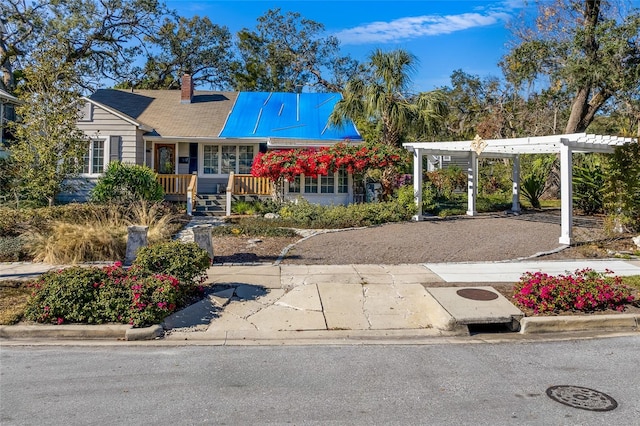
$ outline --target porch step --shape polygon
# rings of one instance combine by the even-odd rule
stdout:
[[[198,194],[196,197],[195,213],[199,215],[203,215],[224,216],[226,213],[226,195],[222,194]]]
[[[194,214],[199,215],[222,216],[226,215],[226,194],[197,194],[196,198],[196,202],[194,210]],[[232,200],[234,202],[242,200],[243,201],[256,201],[260,199],[260,196],[250,195],[233,195]]]

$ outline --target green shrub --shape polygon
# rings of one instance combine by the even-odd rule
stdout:
[[[603,212],[603,196],[604,174],[602,168],[597,160],[591,155],[588,160],[584,159],[581,165],[575,165],[573,168],[573,197],[574,205],[584,213],[588,215]]]
[[[298,234],[292,229],[280,227],[278,221],[261,218],[243,218],[232,219],[228,225],[212,227],[212,235],[217,236],[225,236],[232,235],[250,237],[294,237]]]
[[[467,184],[467,176],[458,166],[452,166],[447,168],[426,173],[426,181],[430,182],[433,187],[437,199],[446,199],[451,198],[452,194],[457,190],[463,190]]]
[[[0,262],[15,262],[24,260],[28,258],[28,251],[25,245],[23,238],[19,237],[4,237],[0,236]]]
[[[124,164],[119,162],[111,162],[108,167],[103,176],[99,178],[97,183],[91,193],[91,201],[99,203],[125,203],[142,200],[151,201],[159,201],[163,199],[164,193],[162,187],[158,181],[156,173],[151,169],[145,166]]]
[[[369,226],[390,222],[397,222],[409,220],[415,212],[415,207],[406,204],[406,200],[401,202],[397,199],[386,202],[351,204],[347,206],[324,206],[312,204],[305,200],[300,199],[295,203],[288,204],[280,210],[281,224],[296,227],[323,228],[339,228]]]
[[[321,219],[327,209],[326,207],[318,204],[313,204],[303,198],[299,198],[294,202],[285,204],[279,211],[280,217],[284,220],[288,220],[295,224],[303,226],[309,226],[313,223]]]
[[[95,268],[72,267],[61,271],[53,271],[43,274],[33,285],[34,290],[25,312],[25,319],[40,322],[51,322],[60,324],[64,322],[95,323],[103,322],[96,299],[97,287],[108,280],[108,275],[103,269]]]
[[[102,268],[92,267],[88,268],[74,267],[59,271],[48,272],[31,285],[33,291],[26,308],[24,318],[32,321],[61,324],[69,322],[98,324],[107,322],[128,323],[135,326],[141,326],[158,323],[184,304],[188,300],[186,296],[192,291],[192,286],[181,284],[177,278],[163,274],[142,275],[139,269],[124,270],[119,262],[111,266]]]
[[[609,157],[608,161],[604,163],[604,170],[606,178],[603,192],[604,204],[607,213],[610,217],[610,222],[620,224],[631,230],[640,230],[640,143],[636,142],[617,147],[614,154]]]
[[[241,215],[255,215],[258,210],[257,203],[246,201],[240,200],[233,203],[231,209],[233,213]]]
[[[511,190],[511,185],[512,169],[508,160],[488,159],[480,159],[480,165],[478,171],[479,177],[478,181],[479,193],[485,195],[492,195],[498,193],[503,193]]]
[[[262,214],[271,213],[278,213],[281,208],[283,207],[283,203],[278,201],[274,199],[268,198],[270,199],[265,199],[260,201],[257,206],[258,208],[258,212]]]
[[[19,229],[18,231],[19,216],[16,209],[5,207],[0,207],[0,236],[10,237],[11,236],[16,236],[20,234]]]
[[[142,275],[165,274],[176,277],[180,282],[186,285],[192,285],[197,278],[199,284],[207,278],[206,271],[211,264],[211,260],[206,250],[201,249],[196,243],[183,243],[179,241],[172,241],[141,248],[138,252],[132,267],[139,271]]]

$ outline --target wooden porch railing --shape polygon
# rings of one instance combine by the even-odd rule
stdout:
[[[229,177],[226,193],[226,215],[229,216],[231,212],[231,205],[232,195],[271,195],[273,192],[273,184],[271,180],[267,178],[263,178],[255,177],[249,174],[239,174],[231,173]]]
[[[158,174],[158,181],[162,186],[166,195],[186,195],[188,187],[192,179],[193,175],[189,174]]]

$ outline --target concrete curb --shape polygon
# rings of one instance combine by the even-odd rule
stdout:
[[[520,320],[520,334],[549,333],[568,332],[597,330],[637,331],[640,324],[640,315],[630,314],[610,314],[606,315],[578,316],[529,317],[525,317]]]
[[[107,339],[126,340],[130,341],[137,340],[152,340],[163,335],[163,328],[159,325],[154,325],[149,327],[139,328],[134,328],[129,325],[85,325],[79,324],[57,325],[29,325],[19,324],[8,326],[0,326],[0,338],[7,339],[85,339],[89,340],[96,339]]]

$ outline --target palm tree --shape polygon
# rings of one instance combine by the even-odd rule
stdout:
[[[336,105],[330,117],[331,124],[341,125],[345,119],[376,124],[380,132],[379,143],[399,148],[408,133],[421,134],[434,134],[447,113],[444,94],[440,91],[424,92],[417,95],[410,95],[411,74],[413,74],[417,60],[414,55],[402,49],[386,52],[378,49],[369,56],[369,76],[365,79],[359,77],[348,81],[342,93],[343,97]],[[386,168],[382,174],[383,197],[387,197],[391,194],[397,173],[394,168]]]
[[[411,79],[417,60],[414,55],[402,49],[386,52],[379,49],[372,53],[369,59],[369,79],[358,78],[348,81],[342,93],[343,97],[336,105],[330,119],[332,124],[341,125],[345,119],[374,121],[380,126],[380,143],[399,147],[407,133],[411,130],[432,132],[447,112],[444,95],[440,91],[424,92],[413,96],[409,94]]]

